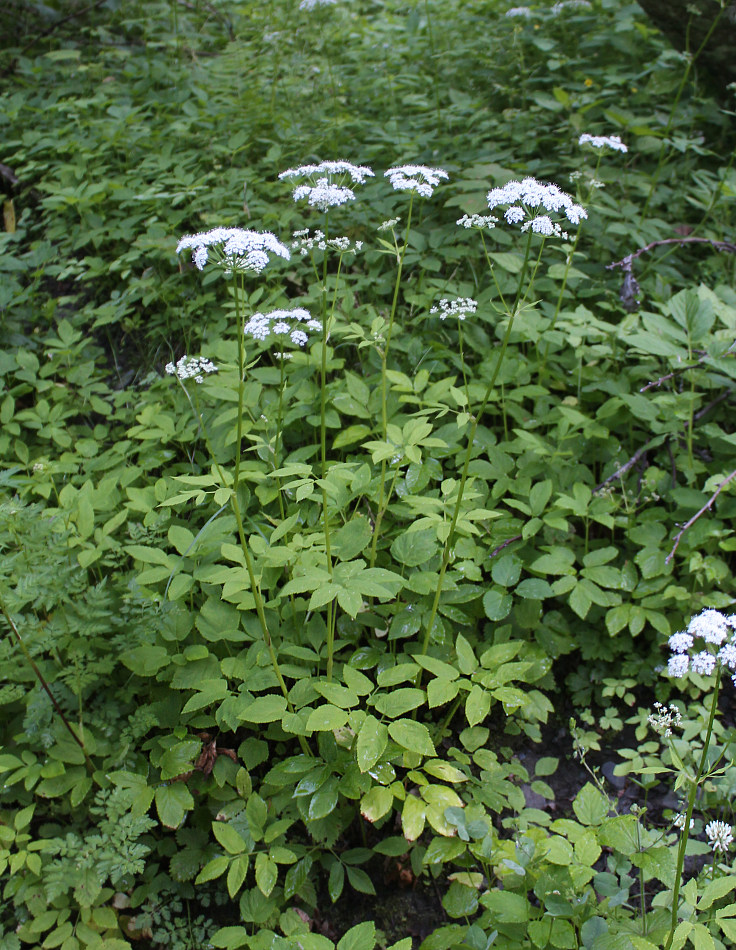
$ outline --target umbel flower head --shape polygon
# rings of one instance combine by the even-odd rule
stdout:
[[[582,219],[587,218],[587,212],[555,184],[542,183],[531,176],[521,181],[511,181],[501,187],[491,189],[486,197],[491,210],[507,205],[504,216],[508,224],[520,224],[523,232],[530,230],[541,235],[567,237],[559,223],[551,218],[549,214],[539,214],[537,209],[543,209],[561,217],[573,225],[579,224]]]
[[[328,211],[330,207],[337,207],[355,199],[355,192],[346,184],[364,184],[367,178],[375,175],[368,166],[358,166],[346,161],[325,161],[320,163],[305,165],[283,171],[278,176],[280,180],[307,179],[309,183],[297,185],[292,192],[294,202],[306,198],[310,206],[324,212]]]
[[[582,146],[586,145],[593,149],[597,150],[608,149],[624,153],[628,153],[628,148],[617,135],[609,136],[595,136],[588,133],[584,133],[579,137],[578,144]]]
[[[259,312],[252,316],[244,328],[244,334],[262,342],[272,335],[282,338],[287,337],[296,345],[303,347],[308,341],[308,331],[322,331],[322,325],[320,321],[312,318],[309,312],[303,308],[296,308],[289,310],[277,309],[265,314]]]
[[[408,164],[388,169],[384,174],[389,180],[394,190],[405,190],[413,192],[422,197],[427,198],[432,196],[435,187],[440,184],[441,179],[446,181],[449,177],[447,172],[439,168],[430,168],[426,166]]]
[[[710,845],[713,851],[720,851],[724,852],[728,850],[730,844],[733,840],[733,831],[732,826],[724,822],[718,821],[711,821],[706,825],[705,830]]]
[[[430,310],[430,314],[438,314],[442,321],[449,317],[455,317],[460,320],[464,320],[466,315],[475,313],[477,309],[477,301],[471,298],[457,298],[453,300],[447,299],[441,299],[438,305],[433,306]]]
[[[217,366],[208,359],[203,357],[190,357],[185,354],[178,360],[176,364],[172,362],[168,363],[165,368],[166,373],[170,375],[176,375],[179,380],[184,381],[193,377],[196,383],[201,384],[204,380],[204,374],[209,374],[217,371]]]
[[[216,228],[208,231],[182,237],[177,246],[177,254],[186,249],[192,249],[192,259],[199,270],[203,269],[212,256],[213,263],[222,267],[227,276],[234,271],[260,273],[268,263],[271,255],[276,255],[287,260],[291,257],[288,248],[283,244],[270,232],[259,232],[237,228]]]
[[[736,615],[727,616],[714,609],[706,609],[691,620],[686,630],[674,634],[667,640],[672,654],[668,662],[668,674],[677,678],[683,677],[689,669],[700,675],[710,675],[718,665],[725,666],[733,673],[736,669]],[[736,674],[732,678],[736,686]],[[703,642],[696,644],[697,639]]]
[[[355,253],[359,252],[363,246],[363,241],[352,242],[347,236],[337,236],[327,239],[324,233],[317,228],[311,236],[308,228],[293,233],[292,249],[297,250],[303,258],[315,249],[323,251],[330,249],[335,250],[342,254],[350,252]]]

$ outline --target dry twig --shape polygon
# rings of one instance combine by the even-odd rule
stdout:
[[[690,519],[684,524],[676,536],[671,551],[665,559],[665,563],[669,563],[675,553],[681,539],[684,534],[705,512],[711,508],[722,489],[731,481],[736,477],[736,470],[734,470],[717,486],[716,490],[705,505]]]

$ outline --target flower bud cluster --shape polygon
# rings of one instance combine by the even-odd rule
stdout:
[[[687,630],[673,634],[667,642],[673,655],[668,660],[668,674],[681,679],[689,670],[700,675],[710,675],[718,664],[725,666],[733,673],[736,669],[736,615],[727,616],[714,609],[706,609],[690,621]],[[704,641],[696,650],[696,640]],[[736,686],[736,675],[732,675],[732,680]],[[713,648],[718,648],[715,653]]]

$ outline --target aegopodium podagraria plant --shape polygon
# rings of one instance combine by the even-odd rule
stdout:
[[[408,192],[410,197],[402,246],[396,249],[397,270],[387,328],[379,353],[381,361],[381,438],[387,440],[388,421],[387,408],[387,364],[398,302],[405,254],[408,244],[415,196],[426,199],[432,196],[435,188],[443,181],[448,180],[449,174],[443,169],[414,164],[406,164],[389,168],[384,174],[395,191]],[[378,541],[382,520],[389,503],[390,494],[386,496],[386,485],[387,463],[385,459],[381,463],[381,470],[378,508],[371,548],[370,567],[375,565]],[[380,227],[388,227],[389,222],[384,222]]]
[[[214,452],[204,420],[197,404],[190,402],[197,417],[220,484],[219,490],[228,500],[233,513],[263,639],[269,654],[272,667],[288,709],[293,710],[266,619],[263,598],[256,578],[253,560],[246,536],[238,494],[242,453],[245,369],[245,327],[244,308],[246,275],[260,275],[273,257],[290,260],[289,249],[269,232],[260,232],[235,228],[215,228],[208,231],[182,237],[178,243],[176,251],[191,250],[194,263],[200,271],[208,264],[220,270],[224,277],[231,279],[236,312],[238,359],[238,387],[235,456],[232,472],[226,471]],[[176,366],[172,363],[166,368],[183,384],[182,373],[194,374],[195,381],[204,372],[212,372],[208,361],[194,360],[184,357]],[[305,739],[300,735],[299,740],[304,754],[311,754]]]
[[[727,616],[715,609],[707,609],[691,619],[686,630],[672,635],[667,642],[671,652],[666,673],[676,679],[694,675],[712,683],[709,700],[710,708],[703,747],[696,773],[691,775],[681,765],[681,772],[689,786],[686,812],[678,824],[682,830],[678,851],[672,902],[670,931],[663,950],[670,950],[678,930],[679,901],[686,847],[692,823],[692,815],[699,787],[713,774],[719,762],[708,764],[708,754],[716,715],[719,691],[724,668],[731,676],[732,682],[736,685],[736,615]],[[717,852],[725,852],[733,839],[731,826],[719,821],[711,821],[706,827],[706,833],[715,858]],[[672,718],[663,730],[664,734],[676,723]],[[662,711],[660,707],[658,722],[662,726]]]
[[[446,537],[432,605],[422,643],[422,654],[426,655],[439,605],[444,579],[451,557],[477,429],[495,386],[505,355],[515,318],[531,291],[547,237],[559,234],[559,219],[564,219],[571,225],[578,225],[587,215],[586,209],[554,184],[546,184],[529,177],[519,181],[510,181],[504,186],[491,189],[486,196],[490,212],[508,205],[503,217],[508,225],[524,224],[521,229],[527,235],[523,260],[513,304],[509,305],[496,280],[491,261],[486,248],[483,232],[485,226],[495,227],[495,216],[485,224],[482,218],[476,219],[459,218],[458,226],[480,230],[487,261],[507,317],[506,328],[481,405],[473,416],[467,438],[467,446],[460,479],[456,491],[452,516]],[[542,237],[528,283],[532,243],[535,235]],[[542,208],[548,214],[538,214]]]

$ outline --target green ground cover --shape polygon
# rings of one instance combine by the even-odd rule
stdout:
[[[635,4],[606,0],[512,7],[497,1],[171,2],[13,7],[0,103],[4,229],[0,234],[0,664],[0,949],[158,947],[317,950],[504,948],[720,948],[736,943],[736,879],[728,852],[733,815],[731,605],[734,601],[736,249],[733,108],[712,98],[695,58],[674,53]],[[565,802],[556,784],[574,751],[581,763],[613,758],[634,799],[623,803],[592,765]],[[382,931],[370,914],[400,885],[412,910]]]

